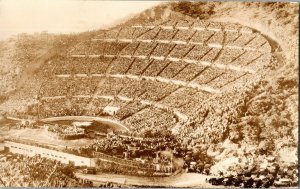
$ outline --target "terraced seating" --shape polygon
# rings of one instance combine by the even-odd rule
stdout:
[[[232,44],[232,43],[240,37],[241,33],[235,32],[228,32],[227,31],[226,36],[224,39],[224,45]]]
[[[156,41],[170,42],[176,34],[178,30],[172,29],[162,29],[164,30],[160,30],[160,31],[156,37],[155,38]]]
[[[224,49],[220,54],[218,58],[215,62],[217,63],[224,64],[229,64],[236,59],[243,55],[244,52],[245,54],[245,51],[241,49]]]
[[[229,83],[234,81],[240,77],[246,74],[247,73],[236,72],[228,70],[228,71],[225,72],[208,83],[209,86],[216,88],[220,88],[228,84]]]
[[[145,92],[146,92],[146,90],[144,86],[141,84],[144,83],[140,80],[131,80],[131,81],[126,84],[128,85],[122,85],[125,87],[120,91],[119,95],[128,97],[129,98],[134,98],[139,96]],[[120,85],[121,83],[123,81],[120,81]]]
[[[222,32],[216,32],[214,35],[209,38],[206,42],[208,45],[213,45],[218,47],[221,48],[223,44],[224,37],[224,33]]]
[[[158,101],[172,93],[174,90],[178,88],[179,87],[173,84],[169,84],[156,81],[142,81],[142,84],[145,88],[145,93],[144,93],[139,97],[142,99],[144,99],[150,101]]]
[[[190,117],[194,117],[196,114],[199,107],[194,105],[197,104],[201,104],[204,100],[209,98],[210,94],[205,92],[197,92],[190,96],[190,100],[187,103],[183,104],[178,108],[180,112]]]
[[[176,123],[176,120],[173,115],[164,111],[158,111],[160,114],[160,116],[154,116],[148,121],[151,121],[152,125],[151,124],[152,128],[150,129],[169,129],[173,127]]]
[[[98,74],[104,74],[111,61],[115,58],[99,56],[101,57],[80,57],[76,58],[70,57],[63,60],[53,60],[52,65],[53,68],[47,71],[54,72],[51,74],[58,75],[68,75],[77,74],[81,75]]]
[[[267,54],[263,54],[249,63],[248,66],[255,69],[256,70],[263,68],[266,64],[266,63],[270,62],[272,55],[269,53],[265,53]]]
[[[213,31],[207,31],[199,30],[201,31],[197,31],[190,40],[190,43],[197,44],[202,44],[206,42],[207,42],[207,39],[208,41],[210,37],[211,37],[216,33]]]
[[[82,98],[74,97],[71,99],[71,106],[69,112],[70,115],[79,116],[86,115],[84,114],[87,109],[87,105],[88,105],[91,99],[90,97],[86,98]]]
[[[208,69],[202,70],[204,71],[193,80],[193,83],[198,83],[196,84],[204,85],[208,83],[214,79],[218,77],[226,71],[217,68],[211,67],[206,68]]]
[[[167,57],[167,58],[172,59],[181,59],[187,55],[194,47],[194,45],[187,45],[177,44],[170,53]],[[197,55],[196,53],[193,55]]]
[[[185,82],[190,81],[195,78],[198,74],[202,74],[201,73],[206,67],[201,65],[191,64],[190,64],[184,68],[181,72],[174,77],[174,79],[178,80],[187,81]]]
[[[163,58],[167,56],[173,48],[174,48],[175,44],[166,43],[165,45],[165,43],[161,43],[160,45],[159,43],[151,54],[151,56],[156,57],[163,57]]]
[[[216,92],[224,92],[230,85],[243,88],[243,83],[238,86],[235,81],[249,81],[252,75],[271,61],[271,47],[266,39],[261,35],[246,27],[236,24],[215,23],[201,20],[171,20],[151,23],[137,24],[130,27],[116,28],[99,32],[95,38],[78,44],[69,53],[75,57],[60,57],[45,66],[45,70],[50,70],[55,77],[42,87],[39,95],[41,99],[41,117],[65,115],[84,115],[101,116],[106,115],[103,111],[105,107],[116,107],[120,108],[115,115],[111,115],[112,119],[120,120],[135,132],[139,132],[143,129],[152,128],[173,128],[176,123],[175,115],[179,117],[178,114],[189,117],[196,117],[201,109],[201,104],[209,99]]]
[[[233,41],[228,43],[228,46],[244,47],[246,45],[256,38],[257,34],[255,33],[242,33],[238,38]]]
[[[113,107],[123,108],[123,107],[127,106],[128,103],[130,103],[130,101],[119,99],[121,98],[115,98],[114,100],[110,102],[107,106],[108,108],[108,106]]]
[[[76,78],[78,77],[74,78],[54,78],[46,84],[48,85],[43,85],[40,91],[39,95],[42,97],[48,97],[67,96],[86,96],[92,94],[95,90],[99,82],[100,81],[96,78],[88,78],[84,77]]]
[[[123,120],[131,116],[135,113],[140,111],[145,108],[149,107],[149,105],[143,104],[141,102],[137,101],[135,101],[128,103],[125,107],[121,108],[116,114],[115,117],[117,117],[117,119],[122,120]]]
[[[190,51],[189,52],[184,58],[184,59],[193,60],[198,60],[198,61],[202,59],[211,49],[210,47],[201,45],[197,45]]]
[[[246,66],[254,60],[261,56],[262,54],[260,52],[254,51],[245,51],[245,53],[244,53],[233,61],[232,60],[231,64],[234,65]]]
[[[75,96],[82,95],[87,96],[94,93],[95,90],[99,82],[99,79],[97,78],[87,78],[81,77],[79,78],[75,78],[71,80],[67,80],[69,81],[65,84],[68,86],[68,93],[70,93],[70,95]]]
[[[152,101],[156,101],[162,98],[167,95],[168,95],[178,87],[177,85],[164,83],[158,81],[144,80],[137,80],[122,78],[108,78],[99,88],[96,92],[96,96],[123,96],[125,97],[134,99],[135,98],[140,98],[146,100]]]
[[[88,108],[87,106],[87,111],[85,115],[92,116],[97,116],[102,114],[103,113],[103,109],[112,101],[111,99],[96,97],[97,98],[93,98],[92,102],[91,100],[91,104]]]
[[[57,75],[64,74],[72,74],[73,60],[72,58],[58,58],[56,59],[55,59],[50,62],[51,66],[48,71],[52,72]]]
[[[114,43],[116,42],[111,42],[110,45],[106,46],[104,50],[103,49],[104,55],[117,55],[122,49],[126,47],[129,43],[125,42],[120,42]]]
[[[152,60],[146,59],[135,59],[131,65],[127,73],[128,74],[137,75],[141,75],[147,68],[150,63],[151,65]]]
[[[214,62],[215,59],[216,61],[217,56],[221,50],[222,49],[212,48],[201,58],[201,61],[210,62],[210,63]]]
[[[256,49],[254,48],[260,47],[266,43],[267,43],[267,40],[261,35],[255,35],[257,36],[244,47],[247,48],[251,48]]]
[[[142,27],[140,28],[135,28],[135,30],[133,34],[133,38],[137,38],[141,36],[151,30],[148,28]]]
[[[96,58],[91,61],[90,65],[86,65],[89,66],[90,66],[90,74],[104,74],[106,71],[108,67],[113,60],[113,58],[107,57],[99,57],[101,58]]]
[[[160,103],[161,103],[169,107],[176,108],[178,108],[184,104],[190,102],[190,97],[198,91],[196,89],[188,88],[180,88],[180,89],[163,99]]]
[[[56,75],[65,74],[85,74],[87,75],[91,73],[89,72],[94,73],[92,72],[98,68],[96,67],[101,67],[101,64],[99,65],[96,64],[101,62],[100,61],[100,60],[96,58],[89,58],[84,57],[80,58],[73,58],[73,60],[68,62],[63,62],[63,64],[67,65],[69,70],[70,71],[62,72],[59,74],[55,73]],[[60,69],[55,68],[58,70]]]
[[[98,96],[114,96],[118,95],[120,91],[125,87],[130,80],[126,78],[119,78],[107,77],[109,78],[105,78],[105,80],[103,84],[97,89],[96,94]]]
[[[169,78],[169,79],[174,77],[178,73],[188,65],[188,63],[182,62],[170,62],[166,68],[161,72],[159,76],[165,78]]]
[[[151,53],[158,44],[156,43],[140,43],[138,48],[136,50],[134,54],[134,56],[140,56],[145,57],[150,56]]]
[[[129,127],[132,132],[141,131],[143,128],[143,130],[148,129],[153,129],[158,128],[162,129],[170,127],[174,124],[174,119],[173,115],[164,111],[155,109],[156,108],[148,107],[150,108],[142,109],[142,111],[138,112],[131,116],[123,120],[122,123]]]
[[[157,35],[160,31],[161,29],[159,27],[155,27],[155,28],[150,30],[137,38],[138,41],[145,40],[153,40]]]
[[[86,52],[86,54],[91,55],[103,55],[107,54],[106,51],[106,50],[111,44],[111,42],[101,41],[89,41],[90,45],[89,43],[87,47],[88,48],[88,52]]]
[[[174,43],[175,41],[179,41],[181,43],[187,43],[192,37],[196,32],[197,31],[191,30],[179,30],[173,38]],[[185,26],[180,26],[183,27],[187,27]]]
[[[153,77],[158,76],[163,69],[170,63],[169,61],[157,60],[153,60],[151,64],[149,66],[145,71],[143,74],[143,75],[147,76],[151,76]]]
[[[53,78],[46,84],[42,85],[41,90],[40,88],[39,94],[41,97],[48,96],[66,96],[68,93],[68,87],[67,83],[70,82],[70,79],[68,78],[61,79],[57,78]]]
[[[91,45],[90,41],[84,41],[82,42],[77,44],[70,50],[70,54],[73,55],[73,54],[80,55],[84,55],[88,54],[91,48],[90,47],[90,43]]]
[[[117,57],[119,58],[114,59],[111,64],[111,67],[110,74],[126,74],[131,65],[135,60],[136,59],[121,58]]]
[[[65,102],[66,102],[66,99],[62,98],[63,99],[52,99],[42,100],[40,105],[39,108],[39,114],[40,118],[50,117],[54,117],[63,116],[67,115],[68,109]]]
[[[123,48],[121,52],[118,54],[121,56],[127,55],[128,56],[132,56],[138,47],[140,43],[138,42],[134,42],[127,45],[127,46]]]

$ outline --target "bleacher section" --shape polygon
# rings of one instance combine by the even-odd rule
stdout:
[[[267,40],[260,34],[246,27],[236,24],[216,23],[198,20],[169,20],[117,28],[110,30],[101,31],[95,38],[79,43],[71,49],[66,57],[57,57],[46,64],[43,71],[52,77],[40,90],[39,116],[42,118],[55,116],[74,115],[108,116],[123,123],[133,131],[137,132],[143,128],[174,127],[177,121],[181,121],[178,114],[188,117],[194,117],[199,114],[201,102],[209,100],[214,93],[224,93],[230,85],[245,87],[244,83],[239,83],[252,74],[253,75],[271,61],[271,48]],[[117,111],[109,116],[105,111],[106,107],[116,107]]]

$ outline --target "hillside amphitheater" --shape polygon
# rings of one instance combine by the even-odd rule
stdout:
[[[127,187],[210,187],[216,186],[263,187],[278,186],[282,180],[288,186],[298,186],[298,74],[298,18],[299,8],[296,3],[206,2],[167,2],[117,21],[109,26],[83,32],[64,34],[43,32],[32,34],[22,33],[0,42],[0,147],[0,186],[21,187],[54,187],[66,185],[73,187],[92,187],[84,181],[92,181],[94,186],[109,182]],[[24,178],[28,180],[28,185],[24,184]],[[43,176],[35,180],[37,174]],[[74,179],[81,183],[71,183]],[[63,163],[58,166],[56,161]]]
[[[214,95],[221,95],[230,90],[237,89],[242,90],[254,83],[261,69],[271,61],[271,47],[267,39],[258,32],[242,25],[193,20],[194,21],[169,20],[159,22],[134,25],[127,27],[119,27],[100,32],[96,37],[80,43],[70,50],[68,54],[51,60],[43,67],[43,71],[48,80],[42,84],[38,94],[39,104],[38,113],[40,119],[61,116],[102,116],[106,107],[117,111],[109,117],[113,120],[118,121],[128,128],[131,133],[138,132],[142,129],[166,128],[178,133],[187,123],[195,122],[194,128],[200,129],[202,134],[205,129],[200,127],[203,123],[202,119],[206,113],[205,103],[214,102]]]

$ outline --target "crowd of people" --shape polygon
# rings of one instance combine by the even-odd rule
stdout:
[[[105,107],[112,104],[121,108],[113,117],[130,127],[133,136],[137,136],[145,130],[154,128],[167,129],[173,128],[176,123],[174,116],[165,111],[161,111],[156,109],[147,108],[145,104],[135,102],[137,101],[126,103],[113,100],[118,95],[133,99],[139,98],[144,100],[155,101],[160,101],[165,106],[178,109],[182,113],[190,117],[194,117],[201,108],[193,104],[202,104],[204,99],[209,98],[210,94],[205,92],[200,92],[196,90],[188,88],[174,92],[177,88],[176,84],[166,83],[144,79],[138,80],[128,78],[125,74],[160,77],[182,81],[189,82],[193,79],[193,83],[217,88],[221,88],[245,75],[243,72],[225,70],[214,67],[208,67],[198,64],[182,62],[171,62],[159,60],[154,60],[116,57],[117,58],[96,58],[80,57],[68,62],[69,66],[73,68],[69,75],[80,74],[104,74],[110,61],[111,67],[108,73],[124,75],[121,77],[106,77],[102,86],[96,92],[96,96],[109,96],[113,99],[101,98],[93,98],[90,107],[85,106],[92,99],[88,98],[84,99],[71,100],[71,106],[61,100],[53,106],[52,102],[48,103],[45,108],[41,108],[45,117],[51,115],[55,116],[62,115],[105,115],[103,111]],[[255,51],[243,51],[240,49],[234,49],[226,48],[221,51],[217,48],[213,48],[202,45],[191,45],[136,42],[127,44],[115,42],[111,44],[107,42],[92,41],[85,44],[89,47],[83,51],[87,54],[95,54],[95,52],[86,52],[98,45],[100,50],[104,48],[109,51],[103,51],[110,55],[118,53],[121,55],[152,56],[166,56],[163,52],[169,51],[169,58],[184,58],[189,60],[206,61],[211,62],[215,61],[221,64],[234,64],[246,66],[249,64],[258,65],[263,65],[263,61],[267,60],[268,55],[259,58],[252,61],[254,56],[261,56]],[[180,123],[188,126],[180,132],[181,139],[183,137],[193,135],[189,142],[197,143],[218,141],[227,132],[226,123],[219,125],[220,120],[213,119],[212,116],[208,116],[203,124],[203,116],[197,119],[192,119],[187,123]],[[70,94],[69,96],[84,95],[91,96],[99,79],[94,82],[89,78],[72,78],[52,80],[52,86],[43,88],[41,92],[42,96],[62,96]],[[131,33],[127,36],[134,36],[135,32],[140,33],[144,30],[145,34],[139,39],[154,39],[150,37],[155,35],[167,38],[164,34],[165,29],[162,31],[154,29],[153,31],[148,28],[127,28],[119,31],[106,32],[102,37],[112,39],[119,35],[126,39],[126,32]],[[229,32],[225,42],[228,45],[233,45],[242,46],[248,42],[253,45],[258,44],[257,39],[259,35],[255,34],[245,33],[236,35],[234,32]],[[199,40],[203,42],[209,39],[208,43],[219,43],[223,33],[210,30],[204,32],[196,31],[190,41],[199,43]],[[61,80],[67,80],[72,80],[70,84],[61,82]],[[110,47],[114,45],[118,47],[113,48],[110,53]],[[217,27],[222,28],[213,24],[212,23],[211,28]],[[84,48],[84,44],[79,44],[80,48]],[[57,66],[54,68],[59,70],[61,66]],[[49,113],[49,109],[54,110],[53,113]],[[211,125],[211,127],[204,127],[203,125]],[[63,72],[57,71],[56,73],[64,74]],[[207,112],[207,108],[204,108],[203,112]],[[183,29],[176,33],[182,33]],[[77,59],[83,60],[84,64],[80,61]],[[65,92],[65,89],[71,92]],[[87,112],[83,110],[87,108]],[[196,132],[192,131],[196,128]]]
[[[157,101],[168,107],[174,108],[191,118],[186,123],[182,123],[179,136],[181,141],[189,135],[189,144],[214,142],[220,140],[228,130],[227,123],[219,124],[222,120],[227,120],[227,118],[215,118],[212,114],[207,114],[208,108],[196,106],[195,104],[202,104],[211,94],[191,88],[186,88],[176,91],[178,84],[147,79],[134,79],[125,75],[160,77],[187,82],[193,81],[193,83],[217,88],[221,88],[245,75],[242,71],[231,71],[214,67],[209,67],[196,63],[188,63],[183,61],[175,62],[137,58],[102,57],[87,57],[67,58],[60,60],[53,60],[53,65],[49,67],[54,75],[65,75],[67,78],[55,77],[41,87],[40,98],[55,97],[59,98],[42,99],[39,109],[39,116],[44,117],[71,115],[92,115],[97,116],[104,115],[104,108],[110,104],[120,108],[113,117],[120,121],[130,128],[133,136],[138,136],[145,131],[158,128],[162,130],[172,129],[178,121],[172,113],[143,104],[139,100]],[[271,57],[267,54],[262,56],[255,51],[243,51],[239,49],[226,48],[222,49],[208,47],[204,45],[186,45],[169,43],[123,42],[91,41],[78,45],[73,52],[74,54],[101,55],[129,55],[150,57],[155,56],[166,56],[170,58],[184,58],[190,60],[214,62],[221,64],[231,64],[258,67]],[[146,33],[138,38],[145,40],[149,39],[153,40],[155,35],[159,40],[171,40],[170,36],[174,38],[184,30],[169,32],[165,29],[130,28],[125,32],[132,32],[132,35]],[[226,44],[240,47],[246,44],[265,46],[257,41],[257,34],[242,33],[236,36],[229,32]],[[219,43],[223,36],[223,32],[209,31],[196,31],[190,41],[197,43],[201,42]],[[106,32],[104,37],[111,39],[121,35],[127,36],[121,31]],[[118,95],[137,100],[127,102],[114,100]],[[94,74],[107,74],[113,74],[117,77],[90,77]],[[201,109],[203,109],[203,116],[193,119]],[[98,96],[108,96],[113,98],[92,98],[94,93]],[[98,84],[103,80],[101,87],[97,88]],[[55,130],[51,131],[58,133],[63,132]],[[107,70],[110,64],[112,69]],[[168,51],[169,55],[163,54]],[[211,24],[213,28],[218,27]],[[254,55],[258,57],[253,59]],[[77,76],[79,74],[85,76]]]
[[[92,41],[79,44],[79,49],[84,49],[84,53],[79,50],[79,53],[72,53],[75,54],[95,54],[94,49],[98,49],[98,55],[113,55],[146,56],[160,56],[164,57],[168,54],[161,54],[168,52],[171,58],[176,58],[178,53],[175,51],[183,51],[183,49],[190,49],[190,45],[177,44],[178,48],[174,48],[175,44],[171,45],[166,43],[160,44],[153,43],[137,42],[130,43],[110,41],[111,42]],[[198,45],[200,43],[205,43],[218,44],[222,45],[223,41],[223,32],[218,32],[210,30],[205,30],[203,31],[196,31],[189,40],[192,44],[197,44],[188,54],[185,54],[187,59],[191,60],[211,62],[215,56],[219,53],[220,49],[212,49],[204,45]],[[233,51],[234,53],[237,49],[231,47],[238,47],[238,51],[242,51],[240,55],[244,52],[240,47],[246,46],[251,49],[246,50],[257,52],[264,48],[270,47],[266,40],[256,33],[249,33],[227,32],[225,44],[229,46],[229,48],[224,48],[229,52],[221,52],[232,57],[234,56]],[[144,34],[137,39],[146,40],[152,40],[156,39],[160,42],[159,40],[168,40],[168,36],[164,35],[164,32],[167,31],[167,34],[177,40],[173,40],[186,42],[186,40],[174,34],[168,30],[163,29],[161,30],[155,28],[153,29],[147,29],[143,28],[122,28],[119,34],[121,39],[126,38],[133,39],[141,34]],[[107,31],[102,35],[102,39],[111,39],[111,37],[116,37],[116,30]],[[258,50],[255,51],[257,48],[251,48],[258,44]],[[179,34],[187,30],[180,30]],[[114,35],[109,35],[111,31]],[[170,55],[174,55],[176,57],[171,57]],[[141,32],[143,29],[147,31]],[[132,34],[136,32],[136,35]],[[203,57],[204,54],[206,58]]]
[[[156,57],[160,57],[158,58],[165,57],[172,51],[175,46],[175,44],[167,43],[159,43],[151,54],[151,56]]]
[[[95,90],[99,82],[99,79],[95,77],[88,78],[84,77],[74,77],[72,78],[54,78],[45,85],[41,87],[40,92],[40,97],[67,96],[88,95],[92,95]]]
[[[118,42],[112,41],[108,42],[104,41],[93,41],[87,40],[89,41],[85,41],[74,46],[74,47],[69,53],[72,55],[116,55],[126,46],[128,45],[128,42]]]
[[[122,123],[130,128],[130,132],[131,132],[133,136],[140,135],[138,134],[142,132],[142,130],[155,129],[162,129],[170,128],[174,125],[176,124],[176,120],[174,119],[174,115],[162,110],[157,109],[152,107],[149,107],[123,120],[122,119]]]

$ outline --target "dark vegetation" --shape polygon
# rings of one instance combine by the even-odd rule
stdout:
[[[174,11],[179,12],[185,15],[188,15],[194,18],[203,19],[208,19],[211,15],[215,13],[215,7],[220,3],[216,2],[188,2],[182,1],[184,2],[174,3],[173,6],[170,8]]]

